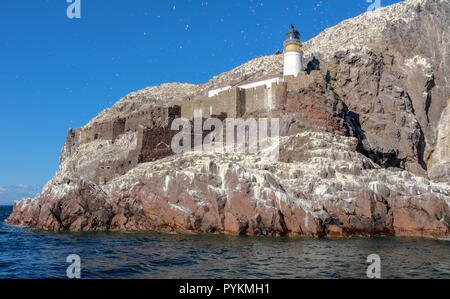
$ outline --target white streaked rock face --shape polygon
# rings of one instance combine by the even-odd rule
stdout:
[[[448,1],[444,0],[407,0],[400,3],[378,9],[374,11],[365,13],[356,17],[344,21],[335,26],[325,30],[317,36],[305,43],[305,53],[321,53],[327,56],[332,55],[338,51],[350,49],[358,50],[384,44],[390,37],[388,31],[392,28],[404,25],[414,27],[421,16],[420,11],[433,6],[443,9],[448,5]]]
[[[444,182],[449,182],[450,178],[450,95],[448,104],[446,108],[442,113],[438,128],[438,135],[436,147],[435,151],[432,153],[429,165],[430,169],[429,173],[431,178],[435,178],[440,180]]]
[[[174,156],[155,162],[141,164],[123,176],[115,179],[101,188],[93,184],[86,184],[74,177],[71,182],[55,180],[48,184],[41,198],[17,203],[9,221],[15,224],[40,226],[47,229],[68,230],[90,230],[105,229],[136,230],[175,229],[197,232],[224,232],[236,234],[274,235],[285,234],[298,234],[311,236],[386,235],[445,236],[449,235],[450,205],[450,187],[446,184],[433,182],[404,171],[394,172],[380,168],[363,155],[355,152],[357,141],[353,138],[335,136],[329,133],[307,132],[293,136],[280,138],[280,162],[269,162],[270,149],[256,154],[203,154],[195,152]],[[89,215],[95,212],[98,216],[94,222]],[[37,202],[41,208],[38,212]]]

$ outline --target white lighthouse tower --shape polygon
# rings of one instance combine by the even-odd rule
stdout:
[[[297,77],[303,69],[303,63],[302,65],[303,56],[302,47],[300,39],[300,34],[292,24],[291,29],[286,35],[286,40],[284,43],[284,76],[293,76]]]

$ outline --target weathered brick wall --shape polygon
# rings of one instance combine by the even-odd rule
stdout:
[[[114,141],[121,135],[125,133],[125,127],[126,121],[124,118],[120,118],[113,122],[113,128],[112,137],[112,141]]]
[[[137,160],[133,157],[136,156],[135,151],[131,151],[127,158],[111,161],[104,161],[100,163],[97,167],[95,175],[94,181],[99,184],[105,184],[110,181],[116,177],[121,176],[125,174],[132,169],[137,166]]]
[[[137,132],[139,125],[150,127],[159,126],[167,126],[171,118],[179,117],[182,109],[178,106],[174,106],[167,108],[156,108],[136,113],[125,118],[117,118],[111,121],[100,123],[94,123],[91,127],[87,128],[70,129],[67,138],[67,142],[70,148],[76,147],[98,139],[103,140],[110,140],[114,142],[119,136],[127,132]]]
[[[138,112],[127,117],[125,125],[125,132],[137,132],[139,124],[148,127],[161,126],[167,125],[169,118],[169,110],[172,108],[156,108]]]
[[[138,146],[139,148],[138,163],[142,163],[149,162],[164,158],[173,154],[171,147],[171,143],[172,139],[177,132],[171,130],[170,126],[161,127],[157,127],[149,128],[145,127],[140,129],[139,134],[139,139]]]
[[[126,158],[110,161],[104,161],[98,165],[94,180],[100,184],[105,184],[115,177],[123,175],[135,167],[140,163],[148,162],[163,158],[173,154],[170,147],[172,138],[178,132],[170,130],[173,119],[180,117],[180,106],[176,106],[168,108],[154,109],[146,113],[136,114],[135,118],[131,117],[127,119],[128,123],[124,120],[116,123],[117,132],[125,131],[127,124],[130,131],[135,131],[133,127],[136,124],[137,140],[137,147],[129,152]],[[140,120],[144,124],[137,124]],[[152,126],[159,123],[162,125]],[[148,127],[149,123],[152,127]]]
[[[149,162],[164,158],[173,154],[171,143],[174,136],[180,132],[180,130],[171,130],[171,125],[174,118],[171,118],[171,121],[169,125],[164,127],[155,127],[151,128],[143,127],[139,128],[138,133],[138,146],[137,144],[138,158],[137,163],[142,163]],[[191,139],[191,148],[194,147],[194,140],[195,136],[194,127],[194,120],[190,120],[191,131],[188,137]],[[202,130],[202,142],[206,136],[216,129],[214,127],[210,130]],[[223,123],[227,116],[223,113],[220,115],[213,115],[211,116],[220,119]],[[203,126],[207,118],[195,120],[201,122],[201,127],[204,128]]]
[[[91,142],[95,140],[113,140],[123,133],[122,127],[124,120],[122,119],[117,119],[112,121],[101,123],[96,123],[88,128],[79,128],[72,131],[72,136],[70,139],[72,146],[79,146],[86,143]]]

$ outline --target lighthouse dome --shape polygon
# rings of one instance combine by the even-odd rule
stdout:
[[[285,45],[286,44],[292,43],[299,44],[300,42],[300,35],[299,31],[297,31],[293,25],[291,25],[291,29],[287,32],[286,37]]]

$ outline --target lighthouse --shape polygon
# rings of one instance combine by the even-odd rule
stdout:
[[[286,35],[286,40],[284,43],[284,76],[293,76],[297,77],[303,69],[302,61],[303,57],[302,47],[300,39],[300,34],[292,24],[290,29]]]

